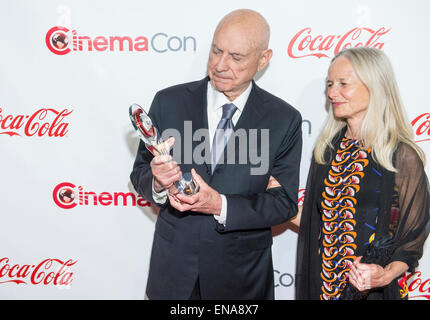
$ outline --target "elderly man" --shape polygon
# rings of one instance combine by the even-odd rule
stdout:
[[[161,155],[153,157],[141,142],[130,179],[138,193],[161,208],[156,224],[146,293],[149,299],[274,299],[273,267],[271,251],[272,239],[271,226],[282,223],[296,215],[302,138],[300,113],[289,104],[258,87],[253,80],[256,73],[266,67],[272,56],[272,50],[268,49],[270,29],[265,19],[257,12],[250,10],[236,10],[224,17],[215,30],[208,61],[208,76],[202,80],[170,87],[157,93],[151,106],[149,114],[160,131],[173,128],[181,132],[181,141],[174,143],[183,149],[195,150],[197,141],[186,141],[184,121],[192,122],[192,130],[207,129],[211,146],[209,161],[202,162],[173,161],[171,156]],[[269,139],[259,142],[246,141],[246,146],[265,157],[268,163],[267,171],[252,174],[252,162],[248,155],[247,161],[228,161],[230,149],[225,146],[230,130],[249,133],[253,130],[262,136],[265,129]],[[166,190],[186,172],[190,172],[200,188],[196,195],[172,195]],[[240,147],[236,146],[236,159]]]

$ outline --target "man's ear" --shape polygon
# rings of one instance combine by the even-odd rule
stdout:
[[[272,57],[273,53],[274,52],[270,49],[267,49],[263,51],[261,55],[258,63],[258,67],[257,71],[260,71],[264,69],[267,65]]]

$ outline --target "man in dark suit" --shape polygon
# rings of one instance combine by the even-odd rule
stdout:
[[[258,87],[253,80],[256,73],[266,67],[272,56],[272,52],[268,47],[270,29],[264,18],[257,12],[250,10],[236,10],[224,17],[215,30],[208,63],[208,76],[202,80],[170,87],[157,93],[150,108],[149,115],[160,132],[173,128],[179,132],[180,141],[174,142],[182,151],[180,161],[174,161],[170,155],[153,156],[141,142],[131,176],[131,180],[137,192],[161,208],[156,223],[146,294],[150,299],[274,299],[274,285],[271,249],[272,241],[271,226],[283,223],[297,214],[297,202],[302,139],[300,113],[287,103]],[[248,138],[244,143],[249,153],[246,161],[240,160],[242,145],[234,145],[235,155],[229,158],[228,149],[215,143],[232,127],[235,132],[246,132]],[[193,196],[179,194],[174,197],[167,191],[183,174],[190,171],[200,188],[199,192]],[[192,125],[193,132],[203,129],[208,132],[207,139],[211,146],[210,150],[200,149],[204,158],[212,160],[203,162],[189,159],[189,153],[193,153],[199,145],[199,141],[190,141],[186,123]],[[256,152],[267,165],[263,172],[252,171],[255,165],[251,158],[251,152]],[[225,151],[218,157],[220,148]],[[173,139],[169,139],[168,144],[173,145]]]

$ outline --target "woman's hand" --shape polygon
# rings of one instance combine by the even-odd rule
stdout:
[[[365,291],[376,288],[385,287],[407,270],[408,266],[403,262],[399,261],[395,261],[391,263],[384,268],[377,264],[368,264],[360,262],[362,258],[361,256],[355,260],[351,266],[351,269],[349,273],[349,281],[357,290],[361,291]]]

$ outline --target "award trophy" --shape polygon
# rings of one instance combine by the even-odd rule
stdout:
[[[157,152],[163,155],[169,155],[170,149],[164,144],[164,140],[161,138],[157,129],[153,124],[151,119],[143,109],[142,107],[137,104],[132,104],[129,108],[129,113],[130,119],[134,128],[141,140],[145,143],[145,147],[155,156]],[[199,188],[193,181],[191,173],[187,172],[188,173],[183,173],[182,178],[171,186],[168,191],[172,195],[179,193],[190,195],[197,193]]]

